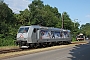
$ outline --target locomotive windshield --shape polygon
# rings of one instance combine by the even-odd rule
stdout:
[[[79,35],[79,36],[76,37],[78,38],[83,38],[83,35]]]
[[[20,28],[18,32],[19,33],[27,33],[29,28],[30,27],[26,27],[24,28]]]

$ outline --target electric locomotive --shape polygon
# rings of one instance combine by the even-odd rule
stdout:
[[[29,26],[21,26],[18,31],[17,35],[17,39],[16,43],[21,47],[19,48],[27,48],[31,47],[44,46],[48,45],[53,44],[64,42],[71,43],[71,39],[72,41],[71,37],[70,30],[61,29],[59,28],[49,27],[45,27],[37,25],[33,25]]]

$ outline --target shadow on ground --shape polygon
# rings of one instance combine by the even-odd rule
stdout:
[[[77,46],[73,47],[72,51],[71,49],[69,54],[72,56],[66,58],[69,58],[71,60],[90,60],[90,42],[89,40],[87,44],[83,44],[75,45]]]

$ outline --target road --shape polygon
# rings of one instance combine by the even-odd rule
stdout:
[[[90,60],[90,43],[86,44],[82,44],[74,46],[71,46],[63,48],[53,50],[41,52],[37,53],[31,54],[26,55],[17,57],[5,59],[3,60]]]

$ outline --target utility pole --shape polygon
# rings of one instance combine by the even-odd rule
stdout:
[[[64,27],[64,23],[63,16],[63,12],[62,14],[62,30]]]

